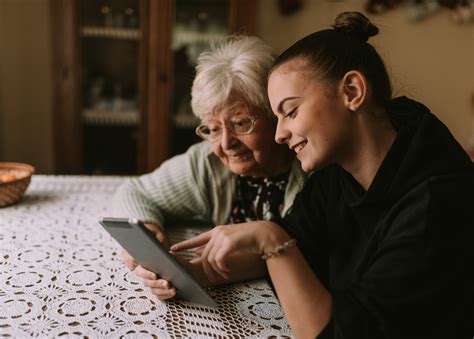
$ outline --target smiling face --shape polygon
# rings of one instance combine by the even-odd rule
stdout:
[[[275,139],[278,143],[286,143],[290,149],[294,151],[301,162],[303,171],[309,172],[327,165],[340,162],[348,150],[351,121],[351,116],[344,103],[340,87],[312,78],[300,67],[288,67],[284,64],[273,71],[269,79],[268,92],[272,109],[278,119],[278,124]]]
[[[235,121],[245,116],[258,117],[251,133],[244,135],[236,135],[229,131],[227,127],[223,128],[222,134],[219,140],[211,142],[213,153],[234,173],[247,176],[272,176],[280,174],[290,169],[292,156],[285,146],[275,143],[274,137],[276,124],[274,120],[269,117],[267,113],[248,109],[243,103],[233,103],[227,105],[217,113],[204,116],[203,123],[209,125],[217,124],[223,126],[227,124],[231,119]]]

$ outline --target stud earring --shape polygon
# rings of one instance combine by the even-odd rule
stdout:
[[[348,107],[348,110],[351,112],[356,112],[357,110],[357,108],[355,107],[350,106],[352,107]]]

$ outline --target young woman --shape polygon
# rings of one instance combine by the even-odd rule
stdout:
[[[289,323],[297,337],[342,338],[469,338],[474,334],[473,323],[474,216],[472,209],[474,190],[474,170],[470,159],[443,124],[423,105],[405,97],[392,99],[390,83],[383,61],[367,40],[379,31],[359,12],[346,12],[337,16],[334,28],[314,33],[297,42],[277,58],[269,76],[268,92],[273,112],[278,118],[276,141],[287,144],[295,153],[305,171],[314,171],[286,217],[214,228],[206,233],[171,247],[176,251],[206,244],[200,260],[210,279],[229,275],[228,256],[236,251],[260,254],[266,261],[267,269]]]

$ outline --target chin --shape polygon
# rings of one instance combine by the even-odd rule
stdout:
[[[308,173],[320,168],[321,168],[321,166],[314,162],[306,161],[301,161],[301,167],[304,172]]]
[[[306,173],[308,173],[314,170],[314,168],[310,166],[306,166],[303,164],[301,164],[301,166],[302,170]]]
[[[256,167],[252,164],[246,163],[242,163],[238,164],[234,163],[235,164],[229,164],[229,169],[234,173],[239,175],[248,176],[254,176]]]
[[[251,170],[248,169],[248,168],[236,166],[230,166],[229,170],[230,169],[233,173],[240,175],[247,176],[251,175]]]

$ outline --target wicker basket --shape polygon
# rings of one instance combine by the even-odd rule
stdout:
[[[19,200],[22,196],[26,190],[30,182],[32,176],[35,170],[33,166],[26,164],[20,163],[0,162],[0,177],[6,174],[10,174],[14,175],[17,179],[10,181],[5,181],[7,182],[0,181],[0,207],[4,207],[13,204]]]

